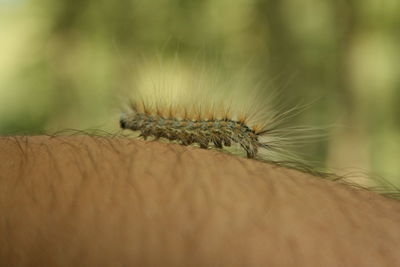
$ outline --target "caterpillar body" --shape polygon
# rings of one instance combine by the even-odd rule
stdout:
[[[221,149],[225,146],[229,147],[233,143],[239,144],[246,152],[248,158],[254,158],[257,154],[259,148],[268,148],[268,144],[259,141],[259,137],[267,133],[268,129],[262,129],[252,128],[247,125],[244,119],[238,120],[234,120],[226,114],[223,118],[217,118],[201,119],[201,115],[196,118],[190,117],[187,110],[184,111],[185,116],[181,119],[170,116],[164,116],[159,110],[154,113],[145,109],[141,111],[137,105],[133,104],[131,113],[122,115],[120,121],[120,125],[122,129],[128,129],[141,132],[140,136],[146,139],[150,136],[156,139],[165,138],[171,141],[177,141],[184,145],[198,144],[202,148],[207,149],[211,143],[217,148]]]
[[[139,132],[141,137],[145,139],[151,138],[176,142],[185,146],[194,144],[204,149],[212,148],[221,149],[236,154],[244,154],[249,158],[253,158],[276,162],[300,162],[303,160],[291,149],[295,146],[301,145],[315,137],[308,127],[290,127],[284,126],[288,119],[297,114],[302,108],[298,106],[289,109],[275,108],[277,100],[275,94],[267,93],[246,78],[250,76],[245,74],[243,79],[240,74],[230,75],[227,79],[217,71],[208,68],[200,69],[174,63],[172,68],[165,64],[159,67],[152,65],[146,69],[144,64],[139,70],[130,97],[130,104],[128,109],[124,109],[120,118],[120,128]]]

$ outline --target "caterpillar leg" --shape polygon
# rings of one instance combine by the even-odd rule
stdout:
[[[255,156],[254,152],[253,154],[252,151],[246,151],[247,155],[247,158],[254,158]]]
[[[181,143],[181,145],[187,146],[192,144],[194,142],[192,142],[188,140],[182,140]]]
[[[145,133],[142,132],[139,136],[139,137],[143,137],[144,140],[147,140],[147,138],[149,135]]]
[[[220,140],[214,140],[213,142],[215,147],[220,149],[224,148],[222,146],[222,141]]]
[[[245,145],[242,144],[241,146],[245,149],[247,156],[247,158],[255,158],[256,155],[258,151],[257,147],[253,146]]]
[[[208,147],[208,142],[201,142],[199,143],[200,147],[200,148],[207,149]]]

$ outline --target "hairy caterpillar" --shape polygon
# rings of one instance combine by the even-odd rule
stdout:
[[[298,162],[299,158],[288,150],[288,146],[301,144],[304,140],[316,136],[304,134],[310,131],[303,127],[282,127],[283,123],[301,108],[296,107],[283,111],[273,110],[271,102],[275,100],[272,96],[268,101],[257,89],[249,90],[249,82],[231,78],[226,82],[221,82],[215,76],[203,71],[200,74],[186,71],[187,66],[177,71],[175,67],[169,76],[166,72],[167,68],[163,67],[163,76],[160,80],[148,79],[152,82],[145,81],[136,85],[134,94],[127,111],[123,112],[120,118],[120,128],[140,132],[139,136],[145,139],[152,136],[155,140],[164,139],[186,145],[195,144],[205,149],[210,148],[222,149],[236,145],[242,148],[248,158],[261,158],[273,161],[283,161],[292,160]]]
[[[232,143],[238,143],[246,152],[248,158],[254,158],[260,148],[269,148],[268,143],[264,143],[259,140],[260,136],[268,134],[268,128],[257,129],[256,127],[248,127],[244,118],[237,120],[232,119],[227,113],[220,118],[214,116],[214,114],[205,119],[200,113],[195,116],[191,116],[187,109],[184,110],[184,116],[181,118],[176,118],[172,112],[165,114],[160,110],[153,112],[147,109],[143,104],[141,109],[137,104],[132,104],[132,113],[122,115],[120,121],[120,125],[122,129],[128,129],[141,132],[140,136],[144,137],[146,140],[149,135],[157,139],[165,138],[171,141],[177,141],[184,145],[189,145],[196,143],[202,148],[208,148],[210,143],[217,148],[222,149],[224,145],[230,147]]]

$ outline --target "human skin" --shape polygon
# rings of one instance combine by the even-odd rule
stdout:
[[[304,173],[245,158],[241,158],[219,152],[156,142],[148,142],[124,138],[112,138],[81,136],[69,137],[56,137],[39,136],[35,137],[0,137],[0,266],[400,266],[400,202],[363,190],[353,188]]]

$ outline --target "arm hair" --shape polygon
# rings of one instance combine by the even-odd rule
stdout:
[[[400,266],[400,202],[382,197],[372,192],[359,190],[293,170],[213,151],[156,142],[146,142],[124,138],[106,138],[85,136],[65,137],[0,137],[0,266]]]

